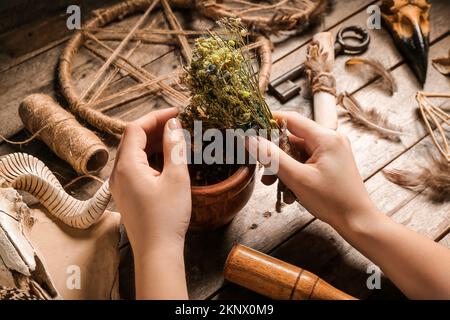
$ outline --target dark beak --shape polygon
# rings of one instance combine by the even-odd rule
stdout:
[[[399,21],[395,23],[391,23],[388,19],[384,20],[392,36],[397,47],[404,57],[416,76],[422,87],[426,81],[428,62],[429,40],[429,32],[428,21],[425,21],[421,16],[420,8],[410,5],[404,6],[406,7],[401,8],[397,16],[399,17]]]

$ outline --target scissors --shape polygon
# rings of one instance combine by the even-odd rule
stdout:
[[[364,53],[368,48],[370,41],[370,36],[367,30],[362,27],[353,25],[339,29],[337,34],[334,46],[335,57],[343,54],[348,55],[358,55]],[[297,66],[273,80],[269,84],[269,92],[275,95],[275,96],[280,102],[285,103],[300,92],[301,87],[292,81],[306,74],[305,73],[305,64],[303,63]],[[354,41],[347,41],[351,39]]]

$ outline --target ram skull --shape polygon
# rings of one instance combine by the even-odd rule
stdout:
[[[404,56],[422,86],[425,82],[427,73],[429,44],[429,35],[430,31],[429,18],[429,13],[431,6],[426,0],[383,0],[381,8],[382,17],[385,24],[392,36],[398,49]]]
[[[3,188],[0,176],[0,299],[61,299],[46,268],[42,258],[35,249],[26,235],[25,229],[32,227],[30,211],[26,204],[22,202],[21,196],[13,188]]]

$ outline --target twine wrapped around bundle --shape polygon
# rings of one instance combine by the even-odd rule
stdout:
[[[307,54],[306,69],[314,101],[314,120],[323,126],[331,129],[336,130],[338,126],[336,104],[336,82],[332,72],[334,61],[334,42],[331,32],[321,32],[314,35],[312,43],[308,47]]]
[[[307,74],[310,82],[312,94],[319,92],[327,92],[335,96],[336,96],[336,82],[334,77],[332,73],[334,58],[330,59],[328,52],[325,52],[324,48],[318,41],[313,41],[308,47],[306,67],[307,65]]]
[[[69,163],[75,171],[81,174],[87,174],[101,170],[107,163],[109,156],[108,150],[105,144],[91,131],[80,124],[73,115],[65,110],[54,101],[50,96],[43,94],[34,94],[25,98],[20,105],[19,110],[19,114],[26,129],[40,138],[56,155]]]

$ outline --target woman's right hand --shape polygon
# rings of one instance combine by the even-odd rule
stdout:
[[[278,121],[282,120],[286,121],[291,145],[302,153],[306,153],[308,160],[304,163],[295,160],[270,141],[260,137],[249,138],[249,151],[256,159],[263,154],[269,157],[271,162],[265,164],[278,168],[276,174],[290,190],[294,193],[301,204],[313,215],[338,229],[352,223],[364,221],[364,217],[378,213],[369,196],[356,166],[349,141],[347,137],[335,131],[323,127],[313,121],[294,112],[274,112],[274,116]],[[275,182],[275,178],[268,176],[263,176],[263,183],[269,184]],[[277,165],[273,166],[272,161],[277,161]]]

